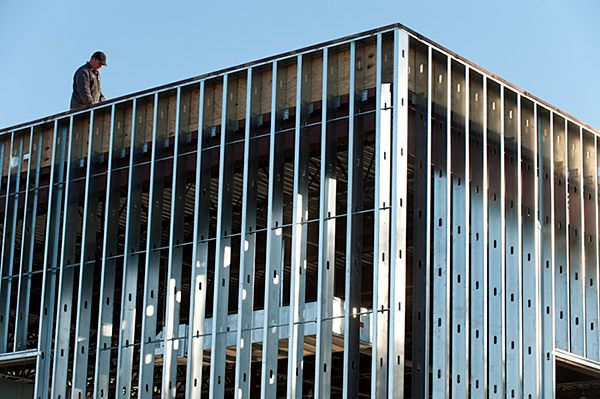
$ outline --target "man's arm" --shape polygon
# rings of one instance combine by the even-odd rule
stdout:
[[[91,105],[93,102],[93,98],[91,94],[90,85],[90,79],[89,72],[85,70],[79,70],[76,74],[75,79],[78,90],[78,95],[80,98],[82,104],[87,105]]]

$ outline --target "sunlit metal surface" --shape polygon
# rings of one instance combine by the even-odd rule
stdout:
[[[565,397],[594,395],[600,383],[599,292],[598,288],[599,132],[398,24],[143,92],[75,112],[62,114],[0,131],[0,386],[3,378],[31,385],[37,399],[115,398],[430,397]]]

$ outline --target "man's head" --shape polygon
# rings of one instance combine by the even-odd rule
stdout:
[[[106,60],[106,56],[104,53],[100,51],[96,51],[91,57],[91,58],[89,62],[93,69],[98,70],[103,66],[107,66]]]

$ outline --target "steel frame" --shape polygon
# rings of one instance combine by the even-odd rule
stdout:
[[[371,395],[375,397],[555,397],[556,359],[600,371],[598,264],[599,258],[598,132],[411,32],[396,26],[200,79],[1,133],[0,162],[1,213],[0,360],[36,357],[35,395],[39,398],[120,397],[201,397],[224,397],[233,387],[236,398],[275,397],[285,389],[287,398],[301,398],[309,388],[315,397]],[[313,137],[308,133],[319,124],[319,199],[310,203]],[[33,299],[35,249],[44,246],[41,297]],[[317,270],[310,270],[309,223],[318,223]],[[344,254],[344,299],[334,296],[337,255]],[[187,192],[184,157],[196,155],[194,189]],[[372,132],[364,127],[361,101],[374,101]],[[243,155],[227,133],[244,120]],[[373,209],[363,209],[369,173],[374,175]],[[255,308],[256,281],[264,274],[264,309]],[[40,226],[37,211],[45,199],[39,193],[48,184],[46,224]],[[241,221],[234,219],[233,186],[242,192]],[[384,72],[389,43],[393,46],[392,83]],[[240,241],[239,272],[232,272],[232,251],[236,240]],[[269,117],[262,137],[253,137],[252,123]],[[198,116],[198,132],[187,132],[188,112]],[[184,153],[183,142],[197,134],[197,148]],[[347,150],[336,129],[347,119]],[[38,329],[31,332],[31,311],[39,305]],[[238,80],[246,80],[246,98],[236,97]],[[308,364],[314,364],[314,387],[307,388]],[[236,157],[243,156],[243,176],[233,171]],[[117,167],[112,162],[129,148],[129,159]],[[266,242],[266,268],[256,269]],[[38,348],[29,349],[30,334],[38,334]],[[189,315],[181,297],[189,285]],[[237,294],[237,314],[229,314],[230,302]],[[119,237],[121,212],[126,212],[123,238]],[[262,345],[259,381],[256,345]],[[268,153],[268,164],[259,169],[258,158]],[[193,209],[186,209],[186,195],[193,195]],[[315,67],[322,68],[322,80],[311,75]],[[339,117],[335,109],[348,106],[348,114]],[[372,277],[363,270],[373,257]],[[290,118],[289,129],[283,132],[279,123]],[[310,122],[316,106],[321,122]],[[184,220],[193,213],[194,226],[186,226]],[[194,108],[184,108],[184,91]],[[306,301],[312,286],[317,300]],[[406,320],[411,321],[412,333],[408,340]],[[264,216],[267,229],[256,231]],[[287,369],[281,370],[281,358],[287,357]],[[318,221],[307,215],[318,208]],[[374,151],[365,141],[374,136]],[[192,243],[183,241],[192,228]],[[207,318],[207,304],[212,303],[212,316]],[[320,99],[312,92],[320,84]],[[145,135],[151,123],[152,139]]]

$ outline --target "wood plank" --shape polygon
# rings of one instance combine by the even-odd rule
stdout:
[[[125,109],[124,115],[123,128],[123,134],[122,138],[123,142],[119,144],[119,148],[129,148],[131,144],[132,120],[133,107],[133,103],[130,102]]]
[[[237,120],[244,120],[246,116],[246,110],[247,84],[247,77],[245,76],[237,79],[237,96],[235,118]]]
[[[310,102],[316,102],[321,101],[322,97],[323,65],[323,60],[322,56],[317,58],[312,59],[310,65],[311,71],[310,94]]]
[[[166,132],[164,137],[173,137],[175,134],[176,126],[177,100],[177,96],[176,91],[174,91],[168,95],[167,104],[167,109]]]
[[[47,124],[42,128],[42,132],[43,138],[42,137],[41,160],[41,166],[42,168],[51,166],[54,129],[54,124]]]
[[[284,104],[284,108],[294,108],[296,105],[296,98],[297,76],[297,64],[291,64],[286,69],[286,82],[284,83],[286,86],[285,99]]]
[[[144,117],[145,118],[144,129],[143,133],[142,131],[143,142],[152,142],[152,135],[154,120],[153,122],[154,112],[154,106],[155,108],[154,100],[150,100],[142,107],[142,111],[138,117],[141,124]]]
[[[367,89],[374,88],[376,85],[376,69],[377,63],[376,56],[377,48],[376,43],[369,44],[364,47],[364,57],[365,55],[364,64],[364,88]]]
[[[350,85],[350,50],[345,50],[337,53],[337,93],[334,95],[341,96],[349,93]]]
[[[269,114],[271,110],[272,78],[272,70],[269,69],[262,72],[261,77],[261,97],[260,110],[259,114]]]
[[[198,131],[199,121],[198,122],[199,114],[200,90],[199,87],[190,91],[190,107],[188,127],[188,131]]]

